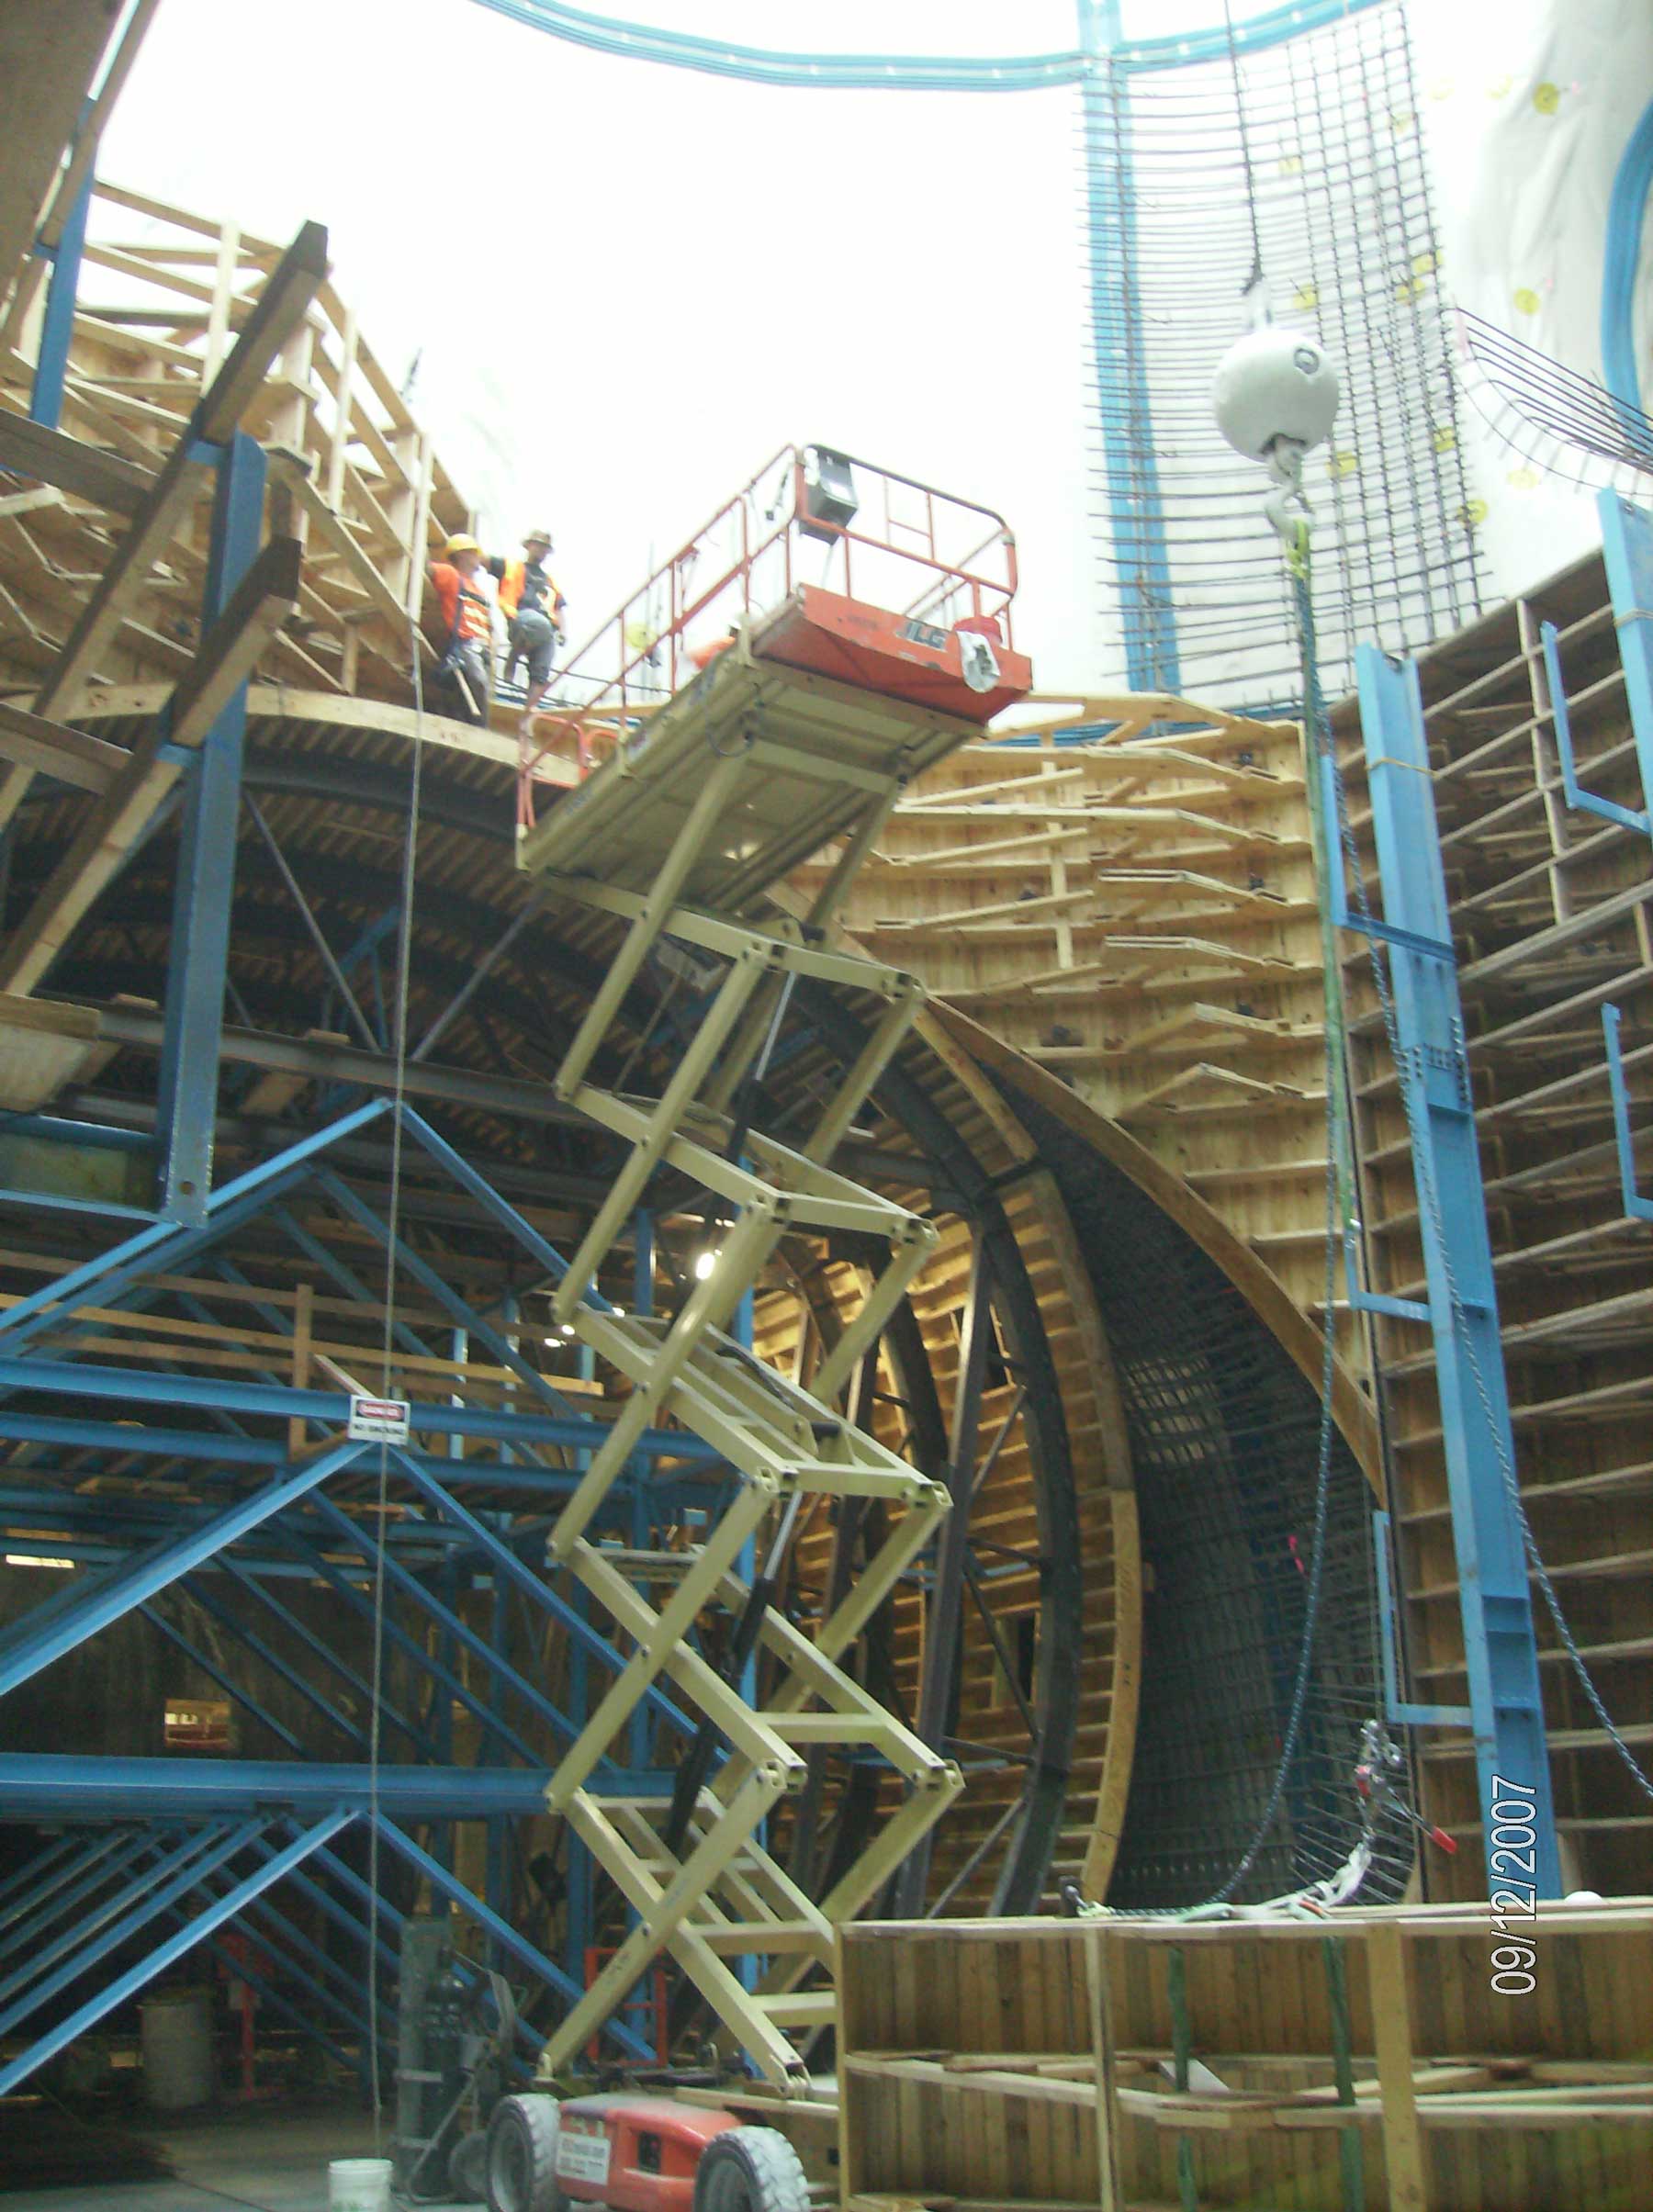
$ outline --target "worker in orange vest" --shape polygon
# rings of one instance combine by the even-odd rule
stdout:
[[[526,559],[509,562],[491,560],[486,565],[499,583],[498,602],[509,626],[504,675],[508,681],[519,660],[525,663],[528,681],[523,728],[551,685],[553,646],[567,642],[563,618],[567,601],[545,564],[554,546],[550,532],[534,528],[523,540]]]
[[[492,638],[492,606],[479,580],[486,562],[480,543],[471,535],[461,533],[448,537],[442,560],[431,563],[428,572],[444,625],[444,648],[436,674],[451,683],[457,696],[457,718],[472,723],[487,723]]]

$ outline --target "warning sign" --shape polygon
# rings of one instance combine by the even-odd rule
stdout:
[[[350,1439],[400,1443],[408,1443],[410,1435],[410,1402],[353,1395],[350,1400],[347,1432]]]
[[[556,2173],[560,2177],[600,2184],[607,2183],[610,2174],[611,2143],[605,2131],[588,2132],[566,2121],[559,2129],[554,2163]]]

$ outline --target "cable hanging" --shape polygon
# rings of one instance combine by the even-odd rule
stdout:
[[[424,695],[418,618],[410,611],[409,628],[414,702],[414,739],[400,882],[393,1057],[391,1148],[379,1378],[380,1397],[391,1398],[397,1288],[396,1256],[399,1235],[403,1141],[403,1110],[408,1061],[413,904],[416,881],[424,746]],[[378,1448],[375,1508],[373,1620],[369,1746],[368,1931],[365,1964],[369,2074],[376,2154],[382,2143],[383,2104],[376,1982],[381,1899],[379,1813],[386,1593],[386,1539],[388,1508],[388,1442],[381,1439]]]

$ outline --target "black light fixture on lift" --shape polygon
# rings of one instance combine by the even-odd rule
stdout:
[[[850,462],[846,455],[815,444],[804,447],[803,461],[803,510],[798,522],[803,534],[828,542],[835,540],[856,516],[859,507]]]

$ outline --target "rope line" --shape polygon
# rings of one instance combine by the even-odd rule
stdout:
[[[380,1397],[391,1397],[396,1304],[396,1252],[399,1234],[403,1142],[403,1108],[408,1048],[412,921],[422,795],[425,709],[417,620],[410,612],[409,625],[414,701],[414,745],[402,865],[397,946],[398,975],[393,1045],[392,1133],[379,1380]],[[380,1440],[377,1473],[369,1760],[368,1928],[366,1975],[369,2074],[376,2155],[382,2148],[383,2104],[377,1997],[377,1953],[381,1900],[379,1810],[386,1593],[386,1532],[388,1523],[388,1443]]]

